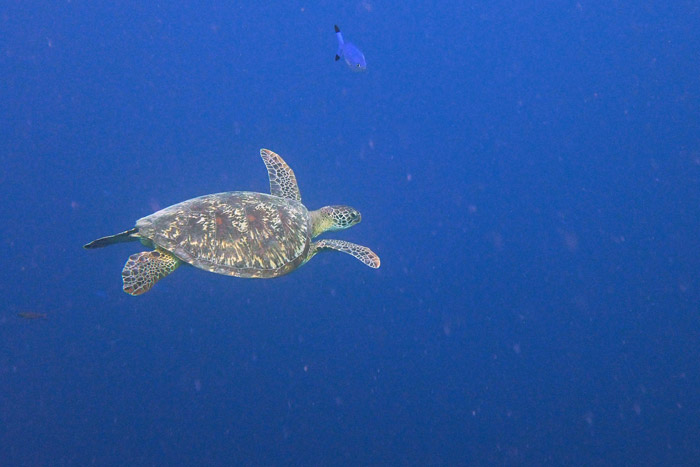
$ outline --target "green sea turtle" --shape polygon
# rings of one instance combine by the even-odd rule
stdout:
[[[88,249],[99,248],[114,244],[139,240],[153,250],[130,255],[122,271],[123,290],[132,295],[140,295],[151,289],[155,283],[184,263],[215,273],[245,278],[272,278],[286,274],[304,264],[319,252],[333,250],[350,254],[369,267],[376,268],[380,266],[380,258],[367,247],[340,240],[326,239],[314,242],[313,238],[325,232],[345,229],[361,222],[360,212],[348,206],[327,206],[311,212],[301,203],[301,197],[294,173],[279,155],[263,148],[260,153],[268,171],[271,194],[239,191],[206,195],[173,205],[138,220],[134,228],[115,235],[103,237],[83,246]]]

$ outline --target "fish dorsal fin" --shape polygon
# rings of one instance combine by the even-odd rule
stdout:
[[[295,176],[293,171],[279,155],[267,149],[261,149],[260,154],[265,164],[268,171],[270,186],[270,193],[275,196],[301,201],[301,197]]]

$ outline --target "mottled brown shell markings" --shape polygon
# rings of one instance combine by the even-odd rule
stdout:
[[[286,273],[297,267],[307,255],[309,249],[311,228],[308,212],[302,204],[296,201],[260,193],[242,192],[227,192],[197,198],[177,204],[139,220],[137,224],[140,234],[150,239],[158,246],[171,252],[181,259],[197,267],[214,272],[241,277],[275,277]]]

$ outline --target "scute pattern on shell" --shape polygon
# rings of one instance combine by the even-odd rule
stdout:
[[[274,277],[285,274],[299,266],[307,255],[310,245],[311,226],[308,211],[300,202],[260,193],[246,192],[227,192],[199,197],[171,206],[139,220],[136,225],[140,235],[150,239],[158,246],[171,252],[184,261],[202,269],[217,273],[241,277]]]

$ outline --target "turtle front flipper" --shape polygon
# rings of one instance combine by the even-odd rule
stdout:
[[[279,197],[301,201],[301,197],[297,182],[293,171],[279,155],[267,149],[261,149],[260,154],[265,164],[268,171],[271,194]]]
[[[326,239],[314,243],[311,246],[311,250],[307,259],[307,261],[313,257],[317,253],[324,250],[332,250],[342,252],[351,255],[366,265],[372,268],[380,268],[380,257],[367,247],[342,240]]]
[[[123,284],[123,290],[127,293],[135,296],[140,295],[150,290],[157,281],[163,278],[175,270],[180,265],[181,261],[169,252],[159,248],[155,250],[142,252],[130,256],[125,265],[122,272]]]

